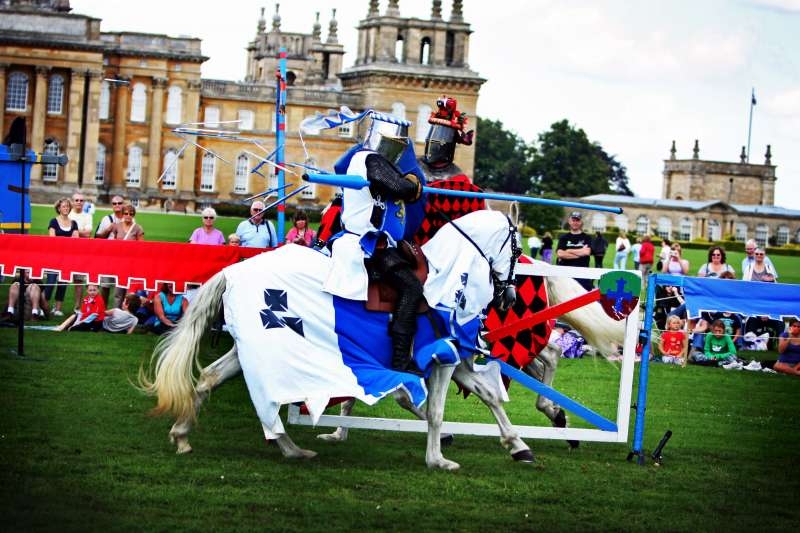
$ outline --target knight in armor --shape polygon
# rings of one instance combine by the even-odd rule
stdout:
[[[332,242],[332,269],[323,287],[326,292],[343,298],[366,301],[369,279],[385,281],[398,293],[397,307],[393,316],[390,333],[392,340],[392,368],[399,370],[409,369],[413,339],[416,332],[417,309],[423,297],[423,286],[413,272],[411,263],[402,256],[397,247],[405,235],[408,214],[407,205],[420,201],[423,183],[413,172],[403,173],[401,160],[414,152],[407,134],[408,123],[390,116],[373,112],[362,119],[363,142],[348,154],[349,160],[345,173],[365,177],[370,185],[362,189],[345,189],[343,193],[341,219],[343,230]]]
[[[454,162],[456,145],[472,145],[475,132],[465,130],[468,121],[466,114],[458,110],[457,101],[453,98],[444,95],[436,100],[436,110],[432,112],[428,120],[430,126],[426,138],[424,155],[417,160],[428,184],[436,188],[452,189],[461,191],[482,192]],[[474,211],[485,209],[485,202],[481,199],[465,199],[455,200],[451,197],[431,193],[427,195],[423,220],[413,239],[419,245],[424,244],[446,223]]]
[[[468,120],[466,114],[457,109],[457,101],[453,98],[444,95],[436,100],[437,109],[432,112],[428,120],[430,127],[426,137],[425,152],[420,161],[428,182],[457,177],[470,181],[460,168],[454,163],[456,145],[460,144],[468,146],[472,144],[474,135],[474,130],[465,131]]]

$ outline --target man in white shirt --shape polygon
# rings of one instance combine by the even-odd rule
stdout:
[[[84,211],[85,198],[83,194],[77,191],[72,196],[73,210],[68,214],[68,218],[75,221],[78,227],[79,238],[91,238],[93,229],[93,218],[91,214]],[[83,286],[87,281],[86,276],[75,276],[73,281],[75,282],[75,308],[80,308],[83,291]]]

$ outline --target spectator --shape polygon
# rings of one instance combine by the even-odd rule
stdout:
[[[124,204],[124,200],[120,195],[116,195],[111,199],[112,213],[104,216],[99,223],[95,235],[96,238],[114,238],[110,235],[111,227],[114,223],[122,223],[122,211]]]
[[[530,257],[534,259],[537,257],[539,251],[542,246],[542,240],[536,235],[535,231],[531,237],[529,237],[527,242],[530,252]]]
[[[777,347],[777,340],[779,336],[784,330],[784,323],[780,320],[773,319],[767,316],[751,316],[746,319],[744,328],[743,343],[743,349],[760,351],[765,350],[775,350]]]
[[[597,231],[591,242],[591,252],[594,259],[594,266],[597,268],[603,268],[603,261],[608,245],[608,243],[600,231]]]
[[[542,260],[548,264],[552,262],[552,253],[553,241],[552,236],[549,232],[545,232],[542,238],[542,243],[541,247],[542,255]]]
[[[137,294],[128,294],[124,299],[120,308],[106,309],[106,315],[102,322],[102,328],[106,331],[113,333],[123,333],[132,334],[138,323],[138,318],[136,314],[141,304],[140,296]]]
[[[79,310],[68,318],[56,328],[56,331],[63,331],[68,329],[71,331],[91,331],[95,332],[102,329],[103,320],[105,316],[106,307],[97,285],[93,284],[89,284],[86,289],[87,295],[82,301]]]
[[[221,231],[214,227],[215,220],[217,215],[215,209],[208,207],[202,210],[202,226],[194,230],[190,238],[189,242],[197,244],[214,245],[224,245],[225,241],[224,236]]]
[[[118,240],[134,240],[139,241],[144,240],[144,231],[140,225],[135,222],[136,208],[132,205],[128,204],[123,207],[121,212],[123,221],[112,223],[109,232],[109,237]]]
[[[654,264],[655,249],[651,241],[650,235],[643,235],[640,253],[639,268],[642,274],[643,282],[643,288],[646,289],[647,283],[647,276],[652,272],[653,262]]]
[[[757,248],[756,240],[752,239],[748,239],[745,244],[745,253],[746,255],[742,262],[742,273],[744,274],[748,267],[755,262],[755,251]],[[771,267],[773,271],[776,271],[772,262],[768,256],[765,256],[764,261],[766,263]],[[776,282],[778,277],[778,276],[776,272],[775,277]]]
[[[233,233],[228,236],[228,245],[233,246],[241,246],[241,242],[240,237],[235,233]]]
[[[272,222],[266,219],[264,211],[265,206],[262,201],[256,200],[251,204],[251,216],[239,224],[235,233],[240,237],[241,246],[247,247],[268,248],[275,247],[278,243],[277,235]]]
[[[742,331],[743,320],[741,316],[735,313],[726,312],[706,313],[701,314],[701,318],[697,322],[693,330],[692,345],[696,351],[704,350],[707,335],[706,333],[709,329],[709,325],[718,322],[723,325],[725,334],[729,336],[737,347],[741,348],[743,344]]]
[[[785,332],[781,333],[778,346],[779,357],[773,368],[775,371],[791,375],[800,376],[800,320],[795,319],[790,322],[789,330]]]
[[[111,200],[112,212],[113,213],[103,216],[99,223],[95,232],[95,238],[106,238],[111,239],[114,237],[110,234],[113,224],[117,223],[122,224],[122,211],[124,204],[124,198],[118,195],[114,195]],[[102,294],[104,301],[109,302],[110,290],[116,287],[115,278],[110,276],[100,276],[99,280]]]
[[[159,335],[174,328],[187,309],[188,303],[184,296],[174,293],[170,284],[164,283],[161,288],[161,290],[153,300],[153,305],[155,320],[151,328],[152,332]]]
[[[711,363],[720,366],[738,362],[736,355],[736,349],[730,336],[725,333],[725,326],[722,322],[717,320],[711,324],[711,335],[705,335],[704,348],[703,352],[695,351],[690,357],[690,362],[701,364],[707,364]]]
[[[756,248],[753,255],[755,260],[753,262],[743,261],[744,270],[742,279],[748,281],[752,281],[775,282],[778,277],[774,267],[771,262],[767,262],[767,258],[764,250],[760,248]]]
[[[708,261],[706,264],[702,265],[698,272],[698,277],[716,278],[720,278],[722,273],[728,272],[735,277],[735,270],[730,265],[726,263],[726,254],[723,248],[715,245],[710,248],[708,252]]]
[[[682,251],[680,244],[676,242],[672,246],[667,259],[663,264],[661,270],[662,272],[674,275],[687,275],[689,271],[690,265],[689,261],[681,257]]]
[[[562,266],[589,267],[591,251],[591,237],[582,231],[582,216],[580,212],[575,211],[570,214],[569,221],[570,232],[560,235],[558,242],[557,249],[557,264]],[[576,279],[587,291],[593,289],[593,281],[590,279]]]
[[[49,221],[48,232],[51,237],[57,237],[78,238],[78,227],[77,223],[69,218],[69,215],[72,210],[72,203],[70,199],[65,197],[58,200],[54,205],[57,216]],[[66,291],[66,283],[57,282],[58,274],[53,272],[47,272],[47,284],[44,291],[45,300],[49,301],[55,285],[55,303],[52,315],[59,317],[64,315],[62,309],[64,299]]]
[[[666,322],[667,330],[662,333],[659,345],[662,362],[670,364],[679,364],[685,366],[688,346],[688,339],[685,332],[682,329],[682,321],[678,316],[672,315],[668,317]]]
[[[79,237],[84,238],[91,238],[94,226],[91,213],[87,212],[85,208],[85,198],[83,194],[79,192],[75,192],[72,196],[73,208],[69,214],[69,218],[77,223]],[[74,289],[74,302],[77,307],[83,298],[83,288],[89,279],[84,275],[77,275],[72,278],[75,284]]]
[[[642,244],[641,238],[637,237],[635,242],[631,248],[633,264],[634,264],[634,270],[638,270],[640,265],[640,255]]]
[[[631,245],[625,231],[620,231],[615,243],[615,250],[616,250],[614,262],[614,268],[617,269],[623,270],[627,268],[627,259],[631,249]]]
[[[297,244],[303,246],[311,246],[314,241],[315,234],[314,230],[308,227],[308,218],[305,212],[301,210],[295,211],[294,220],[294,225],[289,231],[286,236],[286,242]]]
[[[659,260],[656,266],[657,271],[663,272],[663,265],[669,260],[669,255],[672,250],[673,243],[668,238],[664,238],[662,242],[662,246],[659,253]]]
[[[39,284],[31,280],[29,270],[24,270],[25,288],[25,295],[23,316],[24,320],[34,320],[46,319],[49,310],[48,301],[44,297],[44,293]],[[4,321],[13,321],[16,316],[19,297],[19,282],[15,281],[9,288],[7,310],[2,317]]]

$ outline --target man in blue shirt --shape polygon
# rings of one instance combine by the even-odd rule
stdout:
[[[241,246],[246,247],[270,248],[277,246],[278,242],[276,231],[271,221],[267,220],[262,212],[266,204],[259,200],[255,200],[251,206],[251,217],[241,222],[236,229],[236,233],[239,237],[241,242]]]

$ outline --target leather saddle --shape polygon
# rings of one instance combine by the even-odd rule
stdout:
[[[382,281],[369,280],[368,289],[368,298],[365,304],[366,310],[392,313],[395,311],[398,295],[397,291],[388,284]],[[413,266],[413,272],[422,284],[424,285],[428,275],[428,267],[427,260],[419,246],[413,243],[406,241],[400,241],[398,244],[398,249],[401,253]],[[420,303],[417,313],[422,313],[428,310],[428,303],[423,299]]]

